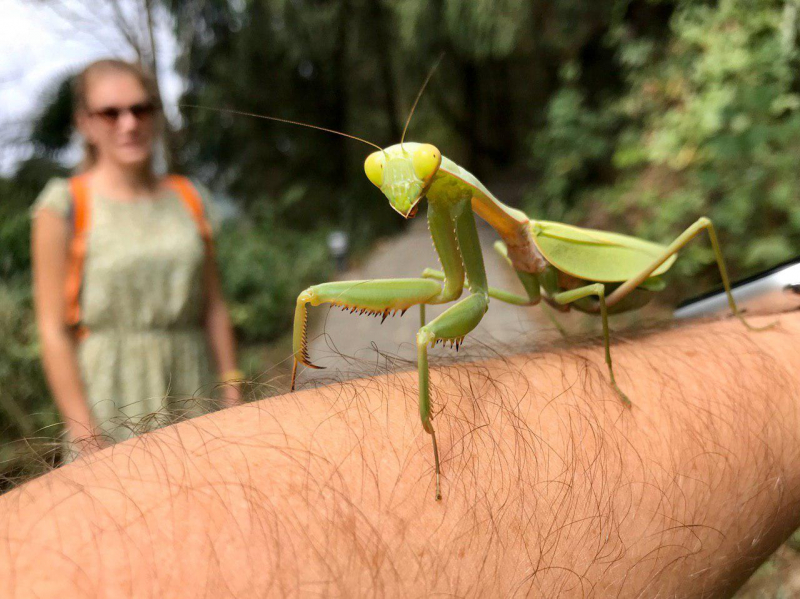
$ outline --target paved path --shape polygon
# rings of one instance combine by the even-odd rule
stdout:
[[[381,326],[379,318],[351,314],[340,309],[322,306],[311,309],[309,326],[311,359],[318,365],[328,367],[323,371],[304,370],[300,376],[307,381],[311,379],[346,378],[358,374],[369,374],[387,367],[396,368],[412,367],[416,359],[415,337],[419,324],[419,311],[415,306],[402,317],[389,317]],[[425,267],[440,268],[426,224],[425,216],[421,213],[406,233],[383,241],[375,247],[369,259],[359,267],[342,274],[339,278],[343,280],[405,277],[418,277]],[[552,338],[554,330],[537,307],[519,308],[492,299],[489,310],[479,326],[466,339],[462,352],[485,355],[501,350],[505,344],[519,345],[521,341],[527,343],[540,338]],[[513,272],[491,247],[498,235],[480,220],[478,227],[490,285],[522,293],[522,288]],[[430,352],[432,356],[455,355],[455,350],[439,346]],[[451,304],[427,308],[429,321]]]

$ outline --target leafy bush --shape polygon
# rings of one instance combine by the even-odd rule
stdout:
[[[29,282],[21,278],[14,284],[0,283],[0,337],[3,341],[0,345],[0,477],[10,472],[20,473],[41,467],[43,455],[56,446],[55,439],[61,431],[57,425],[58,415],[49,393],[41,364]],[[13,442],[25,438],[25,442]]]
[[[587,184],[597,183],[610,168],[615,138],[613,134],[617,118],[613,111],[599,111],[589,107],[581,90],[574,85],[578,67],[570,64],[561,71],[566,85],[554,95],[547,109],[547,126],[540,132],[532,136],[531,149],[534,165],[540,170],[540,178],[535,189],[528,194],[527,205],[532,217],[556,220],[570,220],[583,218],[583,192]]]
[[[786,3],[722,0],[716,5],[690,1],[678,2],[670,21],[670,37],[666,44],[650,43],[619,24],[609,39],[618,46],[617,59],[625,75],[626,89],[617,97],[603,101],[594,111],[587,111],[576,92],[565,88],[552,99],[546,128],[534,137],[534,156],[545,177],[542,191],[529,194],[528,207],[538,209],[544,196],[549,204],[549,214],[564,212],[578,205],[591,224],[616,223],[616,228],[663,242],[670,240],[701,215],[708,215],[719,229],[724,252],[736,276],[768,267],[800,253],[800,171],[795,164],[800,150],[800,99],[797,74],[798,54],[794,36],[798,16],[784,9]],[[688,245],[674,271],[681,276],[707,273],[718,281],[709,244],[705,242]],[[598,175],[586,178],[586,166],[606,153],[613,171],[609,181]],[[609,129],[608,122],[619,119],[618,129]]]
[[[291,328],[297,296],[306,286],[329,279],[331,267],[324,235],[321,231],[310,233],[302,233],[280,227],[268,213],[261,213],[249,221],[226,225],[218,236],[216,250],[225,295],[234,325],[243,341],[248,342],[273,340]]]
[[[36,196],[50,177],[63,175],[64,169],[48,160],[34,158],[22,163],[12,178],[0,179],[0,282],[0,394],[0,491],[8,482],[8,477],[27,476],[49,466],[58,454],[59,418],[48,389],[41,364],[32,301],[30,273],[30,223],[29,208]]]
[[[31,158],[21,163],[13,176],[8,178],[0,178],[0,279],[7,281],[19,277],[27,277],[30,270],[30,226],[29,207],[50,178],[65,175],[66,169],[45,158]]]
[[[0,205],[0,276],[5,281],[18,276],[23,276],[30,270],[30,218],[26,210],[14,209],[10,204]]]

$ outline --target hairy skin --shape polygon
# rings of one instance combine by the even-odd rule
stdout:
[[[747,334],[737,320],[687,326],[619,344],[614,348],[619,380],[635,404],[624,409],[607,382],[602,353],[597,347],[518,356],[432,370],[434,401],[442,457],[444,501],[432,501],[433,465],[428,436],[419,429],[414,371],[364,379],[265,400],[182,423],[96,453],[31,482],[0,498],[0,597],[190,596],[205,597],[322,596],[451,597],[727,597],[800,523],[800,351],[800,313],[781,315],[778,328]],[[761,326],[771,318],[753,318]]]

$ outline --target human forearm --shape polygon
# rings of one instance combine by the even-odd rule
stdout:
[[[205,271],[206,301],[205,326],[208,344],[212,352],[221,382],[227,383],[223,389],[223,403],[228,406],[236,405],[241,402],[241,398],[238,379],[242,378],[237,368],[236,355],[236,342],[228,310],[223,297],[219,276],[213,257],[209,257],[206,262]]]
[[[69,435],[73,439],[90,436],[96,433],[94,419],[89,408],[80,374],[74,342],[65,331],[56,330],[42,331],[42,355],[46,376],[55,402]]]
[[[206,329],[209,342],[216,364],[221,375],[236,369],[236,346],[231,323],[225,304],[221,303],[209,309],[206,318]]]
[[[434,502],[430,441],[418,424],[415,372],[357,381],[272,399],[196,419],[114,447],[83,463],[70,465],[0,499],[0,581],[15,581],[17,596],[66,596],[80,588],[87,597],[102,592],[142,596],[199,595],[242,597],[288,594],[418,596],[437,592],[474,596],[582,596],[681,596],[724,595],[800,523],[796,506],[800,493],[798,393],[800,314],[783,316],[779,329],[751,334],[732,321],[662,333],[613,347],[618,379],[635,405],[625,410],[608,385],[599,348],[529,355],[432,371],[437,433],[443,454],[444,501]]]
[[[237,368],[236,357],[236,345],[232,327],[226,306],[220,301],[215,307],[209,310],[206,321],[206,327],[208,343],[214,356],[220,382],[224,384],[221,392],[223,406],[229,407],[241,403],[241,394],[240,387],[243,376]]]

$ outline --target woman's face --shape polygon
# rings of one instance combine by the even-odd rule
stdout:
[[[97,148],[99,160],[110,160],[122,166],[142,166],[150,161],[153,151],[155,132],[156,107],[152,104],[146,91],[136,77],[129,73],[112,71],[98,74],[90,79],[87,86],[86,109],[78,115],[78,128],[88,141]]]

